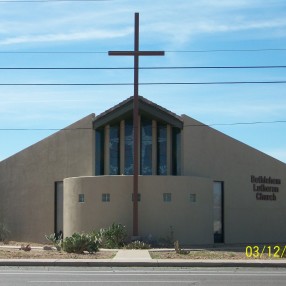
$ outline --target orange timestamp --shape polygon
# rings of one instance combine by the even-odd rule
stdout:
[[[284,258],[284,253],[286,259],[286,244],[285,246],[277,245],[271,246],[273,245],[267,245],[259,246],[255,245],[253,246],[246,246],[245,253],[247,258],[261,258],[265,257],[270,258]]]

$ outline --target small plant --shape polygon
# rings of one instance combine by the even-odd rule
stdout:
[[[174,242],[175,251],[177,254],[181,254],[185,255],[189,254],[189,251],[181,249],[179,245],[179,241],[178,240]]]
[[[23,244],[22,244],[19,250],[27,251],[25,252],[31,251],[31,247],[30,244],[25,245]]]
[[[111,248],[109,249],[115,248],[119,248],[123,247],[127,234],[125,227],[124,225],[118,224],[113,223],[111,226],[105,229],[100,229],[100,231],[96,234],[97,238],[100,242],[100,245],[105,248]]]
[[[10,232],[5,223],[1,222],[0,223],[0,241],[5,242],[3,243],[7,242],[8,239],[10,235]]]
[[[174,230],[172,226],[170,226],[169,229],[169,236],[168,234],[165,238],[163,237],[159,238],[157,244],[160,247],[165,247],[169,248],[173,246],[175,241],[174,236]]]
[[[47,235],[45,235],[45,237],[59,252],[62,248],[62,234],[58,235],[57,236],[54,232],[53,234]]]
[[[150,244],[145,243],[142,241],[137,241],[139,240],[135,241],[134,241],[126,245],[124,248],[129,249],[149,249],[151,248]]]
[[[89,234],[83,233],[74,233],[71,237],[67,237],[63,240],[62,244],[62,248],[65,252],[72,253],[82,254],[85,251],[92,253],[97,252],[99,247],[99,242],[96,237],[94,233]]]

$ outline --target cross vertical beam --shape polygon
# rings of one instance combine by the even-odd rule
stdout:
[[[111,56],[134,56],[134,89],[133,112],[133,128],[134,132],[133,147],[133,170],[133,230],[133,236],[138,236],[139,231],[138,220],[138,188],[139,166],[139,129],[138,131],[139,119],[139,56],[164,56],[164,51],[139,51],[139,13],[135,13],[135,22],[134,47],[134,51],[110,51],[107,53]]]
[[[134,156],[133,161],[134,159],[133,167],[134,165],[133,176],[133,236],[139,236],[138,209],[138,200],[139,178],[139,152],[138,148],[139,144],[139,132],[138,128],[139,114],[139,54],[138,56],[139,48],[139,14],[135,12],[135,25],[134,30],[135,28],[134,43],[134,90],[133,113],[133,117],[134,139],[134,144],[133,148]]]

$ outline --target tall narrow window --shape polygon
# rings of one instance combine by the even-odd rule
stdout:
[[[110,175],[119,175],[120,167],[120,130],[119,125],[111,125],[110,128],[110,141],[109,145],[110,159],[110,163],[109,170]]]
[[[124,155],[125,153],[124,164],[124,174],[127,175],[133,175],[133,131],[133,123],[132,119],[127,119],[129,120],[125,120],[125,141],[124,146],[125,150]]]
[[[157,127],[157,174],[160,175],[167,175],[167,126],[164,124],[158,124]]]
[[[55,234],[58,235],[63,232],[63,181],[57,181],[59,182],[55,182]]]
[[[223,213],[223,182],[218,181],[213,183],[213,216],[214,222],[213,220],[214,234],[214,242],[217,243],[223,243],[224,241],[224,234]]]
[[[104,175],[104,129],[98,129],[100,130],[96,130],[96,156],[96,170],[95,174],[98,175]]]
[[[181,173],[181,130],[178,128],[172,128],[172,175],[180,175]]]
[[[141,157],[140,161],[141,165],[141,174],[144,175],[152,175],[152,120],[142,118],[141,123],[141,151]]]

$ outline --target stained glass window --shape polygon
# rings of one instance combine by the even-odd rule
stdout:
[[[124,147],[125,151],[124,166],[124,174],[127,175],[133,175],[133,123],[132,119],[128,119],[130,120],[125,120],[125,140]]]
[[[157,174],[160,175],[167,175],[167,125],[165,124],[158,124],[157,127]]]
[[[118,175],[120,171],[120,136],[119,129],[120,131],[119,125],[114,125],[110,126],[110,134],[109,149],[110,155],[109,153],[110,158],[110,162],[109,171],[110,175]]]
[[[96,163],[96,170],[95,174],[98,175],[104,175],[104,130],[102,129],[98,130],[96,130],[96,159],[95,157]]]
[[[143,118],[141,120],[141,138],[140,136],[141,142],[141,156],[140,160],[141,166],[141,172],[139,172],[143,175],[152,175],[152,120]]]
[[[172,128],[172,175],[180,175],[181,173],[181,130],[178,128]]]

